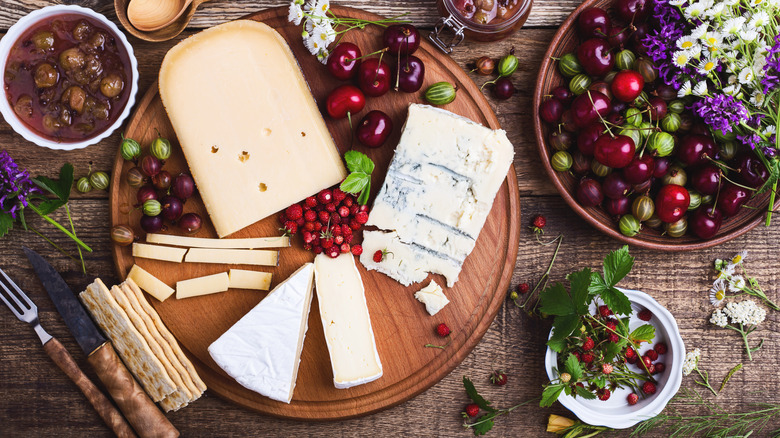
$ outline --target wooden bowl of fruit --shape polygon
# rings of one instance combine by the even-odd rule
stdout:
[[[679,99],[674,88],[664,83],[640,42],[651,27],[653,0],[587,0],[569,16],[556,33],[541,64],[534,95],[533,114],[536,139],[542,163],[566,203],[593,226],[610,236],[632,245],[661,250],[693,250],[717,245],[746,233],[764,221],[769,192],[752,196],[752,192],[739,186],[759,187],[768,176],[767,170],[752,152],[727,134],[712,131],[691,113],[689,98]]]

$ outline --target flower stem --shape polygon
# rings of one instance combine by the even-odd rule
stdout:
[[[92,249],[83,242],[76,236],[54,220],[47,215],[43,214],[40,210],[31,203],[29,203],[28,208],[32,209],[35,212],[41,217],[53,225],[69,237],[75,242],[89,252],[92,252]]]
[[[769,209],[767,213],[765,224],[766,227],[770,226],[771,222],[772,215],[772,211],[774,207],[776,191],[777,187],[777,181],[775,181],[773,185],[772,190],[770,196],[769,205]]]
[[[718,394],[715,390],[710,384],[708,379],[708,375],[707,371],[703,372],[697,368],[695,368],[696,371],[702,379],[704,381],[696,381],[695,379],[695,383],[705,387],[711,391],[716,397]]]
[[[69,208],[69,203],[65,202],[65,207],[70,226],[71,231],[75,237],[76,233],[75,228],[73,223],[71,214]],[[83,273],[86,274],[86,270],[85,263],[81,247],[77,245],[77,249],[79,254],[79,257]]]
[[[28,223],[27,228],[42,238],[56,249],[61,253],[74,261],[77,261],[73,256],[69,254],[62,248],[54,242],[48,238],[36,229],[31,226]]]

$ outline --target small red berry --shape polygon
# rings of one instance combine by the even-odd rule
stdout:
[[[341,218],[349,216],[349,208],[345,206],[342,205],[342,206],[338,208],[338,213]]]
[[[329,249],[334,246],[334,240],[331,236],[326,238],[321,238],[320,245],[325,249]]]
[[[648,356],[644,355],[643,357],[642,355],[642,360],[646,368],[648,368],[652,365],[652,361]]]
[[[317,199],[313,196],[309,196],[311,197],[307,197],[304,201],[305,206],[310,208],[314,208],[318,203]]]
[[[655,368],[655,373],[658,374],[662,374],[665,370],[665,364],[660,362],[654,364]]]
[[[337,209],[337,204],[334,202],[330,202],[325,205],[326,212],[327,211],[331,213],[335,213]]]
[[[349,224],[350,228],[355,231],[359,230],[360,229],[362,225],[353,219]]]
[[[583,351],[588,351],[594,348],[595,347],[595,343],[592,338],[588,337],[587,337],[583,343],[582,347]]]
[[[322,246],[318,245],[314,246],[313,247],[313,252],[316,254],[320,254],[324,252],[324,250]]]
[[[349,208],[351,208],[354,204],[354,200],[350,197],[346,197],[341,203],[343,205]]]
[[[364,224],[367,223],[368,219],[368,214],[369,213],[360,211],[355,214],[355,221],[360,224]]]
[[[354,204],[349,207],[350,211],[350,215],[354,215],[358,212],[359,206],[355,204]]]
[[[654,346],[654,350],[660,355],[662,355],[666,353],[668,351],[667,346],[665,343],[659,343]]]
[[[308,243],[304,243],[303,245],[303,249],[308,251],[313,249],[313,248],[312,244]]]
[[[332,258],[337,258],[340,254],[340,252],[339,247],[335,246],[330,247],[327,251],[328,256]]]
[[[332,192],[333,199],[338,203],[342,202],[346,197],[346,193],[344,192],[339,188],[335,188]]]
[[[294,221],[302,217],[303,215],[303,210],[300,204],[293,204],[286,209],[285,213],[288,219]]]
[[[645,352],[645,355],[651,359],[653,361],[657,360],[658,358],[658,352],[654,350],[649,350]]]
[[[656,386],[654,383],[650,382],[645,382],[642,386],[642,391],[646,394],[650,395],[655,394],[656,390]]]
[[[293,221],[286,221],[284,224],[284,231],[292,235],[296,234],[296,233],[298,229],[298,225]]]
[[[317,194],[317,201],[321,204],[327,204],[331,202],[333,198],[331,190],[328,189],[324,189]]]
[[[317,215],[316,211],[312,210],[308,210],[304,213],[304,217],[305,221],[309,222],[313,222],[317,220]]]
[[[636,351],[631,347],[628,347],[625,352],[625,354],[626,358],[630,358],[634,357],[634,359],[637,355]]]
[[[310,243],[313,241],[314,237],[313,233],[306,231],[305,230],[302,234],[302,236],[304,243]]]
[[[502,371],[493,371],[490,376],[490,379],[493,384],[497,386],[502,386],[506,384],[507,382],[507,375]]]
[[[318,213],[318,218],[320,223],[322,224],[326,224],[329,222],[330,216],[329,212],[328,212],[324,210]]]
[[[314,230],[315,232],[319,232],[322,228],[323,227],[321,223],[322,222],[314,222]]]
[[[611,395],[611,391],[607,388],[603,388],[598,391],[598,396],[599,400],[604,401],[608,400],[609,399]]]
[[[359,207],[359,211],[362,212],[367,212],[369,211],[369,207],[366,205],[360,205]]]
[[[602,363],[602,370],[603,374],[610,374],[613,372],[613,368],[612,364],[608,363],[604,363],[603,365]]]
[[[656,369],[655,364],[650,364],[652,365],[648,366],[647,371],[650,375],[656,374]]]
[[[520,283],[518,286],[518,293],[523,294],[525,294],[529,292],[530,290],[530,285],[527,283]]]
[[[360,256],[363,252],[363,249],[361,245],[359,244],[351,246],[351,250],[352,254],[356,256]]]
[[[305,222],[303,218],[303,217],[299,218],[298,219],[294,221],[298,227],[300,227],[304,226]]]
[[[630,364],[636,364],[638,360],[638,357],[636,356],[632,356],[634,357],[626,357],[626,362]]]
[[[576,351],[572,353],[576,358],[579,362],[581,359],[581,354],[578,352]]]
[[[444,323],[440,323],[436,328],[436,332],[439,336],[444,337],[448,336],[451,332],[448,326]]]
[[[593,362],[594,358],[593,354],[589,353],[585,353],[581,355],[582,362],[587,363],[589,363],[588,364]]]
[[[638,395],[634,393],[632,393],[627,396],[627,401],[629,405],[636,405],[638,402]]]
[[[613,313],[609,308],[609,307],[605,305],[601,305],[600,307],[599,305],[599,313],[603,318],[607,318],[609,316],[613,314]]]
[[[347,243],[342,243],[340,246],[340,248],[341,252],[345,254],[350,253],[351,246]]]
[[[652,317],[652,312],[647,309],[641,310],[638,314],[639,319],[643,320],[644,321],[649,321]]]
[[[386,250],[388,249],[381,249],[383,250],[378,250],[374,253],[373,258],[374,263],[378,263],[382,262],[387,255],[388,254],[392,254],[392,252],[388,251]]]
[[[334,244],[339,245],[345,244],[344,243],[344,237],[340,235],[336,235],[338,236],[334,236],[333,240]]]
[[[544,233],[543,229],[546,225],[546,218],[541,215],[537,215],[533,220],[532,226],[530,227],[534,233],[540,234]]]
[[[467,405],[465,409],[465,414],[469,417],[473,418],[475,417],[479,414],[480,410],[479,406],[473,403],[468,405]]]
[[[310,232],[314,230],[315,228],[315,223],[312,221],[305,223],[303,229]]]
[[[620,337],[617,334],[613,333],[609,335],[609,341],[613,343],[617,343],[620,341]]]
[[[617,322],[613,320],[610,320],[605,323],[605,324],[607,328],[608,328],[610,332],[614,332],[615,331],[617,326]]]

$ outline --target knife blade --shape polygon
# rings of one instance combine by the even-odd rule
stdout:
[[[87,360],[93,368],[118,406],[140,437],[179,437],[179,432],[170,422],[153,402],[116,354],[111,344],[95,324],[76,296],[58,272],[41,256],[29,248],[22,247],[33,268],[66,324],[87,356]]]

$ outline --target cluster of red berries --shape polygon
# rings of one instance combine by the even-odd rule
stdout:
[[[496,386],[503,386],[507,383],[508,379],[506,373],[501,370],[496,370],[491,372],[489,376],[490,382]],[[469,403],[471,404],[466,405],[465,409],[463,413],[464,418],[468,417],[473,418],[478,416],[480,412],[480,409],[478,405],[474,403]]]
[[[324,253],[333,258],[342,253],[362,254],[362,246],[351,244],[355,232],[359,230],[368,220],[369,209],[367,205],[359,205],[354,196],[337,188],[324,189],[315,196],[307,197],[304,201],[290,206],[280,214],[279,220],[282,225],[282,230],[289,235],[294,235],[300,232],[303,239],[303,248],[312,251],[316,254]]]

